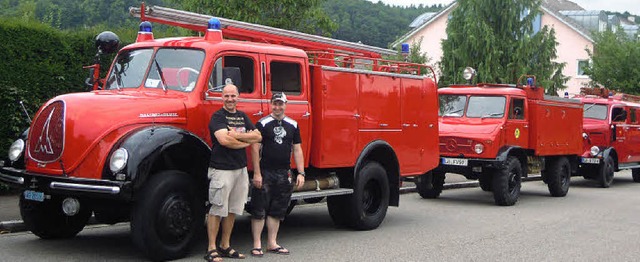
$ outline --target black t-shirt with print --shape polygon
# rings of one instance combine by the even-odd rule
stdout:
[[[209,127],[212,143],[212,151],[209,166],[213,168],[224,170],[233,170],[242,168],[247,166],[246,149],[232,149],[221,145],[214,135],[215,131],[222,129],[228,130],[230,128],[239,133],[247,132],[255,129],[255,127],[248,117],[244,112],[238,111],[231,113],[222,108],[213,114],[209,123]]]
[[[259,120],[255,127],[261,132],[262,138],[262,145],[260,165],[262,169],[289,169],[292,150],[292,145],[301,143],[300,132],[296,121],[286,116],[283,120],[278,120],[270,115]]]

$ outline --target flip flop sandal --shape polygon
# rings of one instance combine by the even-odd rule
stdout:
[[[269,252],[281,255],[289,255],[290,253],[287,249],[285,252],[285,248],[284,248],[281,246],[271,249],[269,249],[268,252]]]
[[[253,248],[251,251],[251,256],[258,257],[263,257],[264,254],[261,248]]]
[[[209,250],[204,257],[205,260],[209,262],[215,262],[216,260],[216,258],[221,258],[217,250]],[[220,261],[222,260],[217,260]]]
[[[220,247],[218,247],[218,251],[222,257],[232,258],[239,259],[245,259],[245,255],[241,254],[235,250],[231,247],[229,247],[226,249],[224,249]]]

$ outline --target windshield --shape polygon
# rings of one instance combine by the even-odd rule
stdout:
[[[204,52],[200,50],[188,49],[174,49],[164,48],[158,50],[153,57],[153,49],[142,49],[123,52],[116,58],[116,62],[107,82],[107,89],[126,88],[136,88],[143,84],[148,88],[163,88],[185,92],[189,92],[193,90],[196,84],[204,58]],[[148,70],[148,75],[145,80],[145,74]]]
[[[439,95],[439,111],[438,115],[448,117],[462,117],[466,103],[467,97],[464,95]]]
[[[606,119],[608,114],[606,105],[598,104],[586,104],[584,105],[583,116],[584,118],[588,118],[602,120]]]
[[[470,96],[466,116],[472,118],[502,118],[504,115],[506,100],[506,98],[501,96]]]

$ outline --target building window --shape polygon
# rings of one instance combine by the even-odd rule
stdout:
[[[585,74],[585,70],[589,65],[589,61],[587,60],[578,60],[577,75],[578,76],[588,76],[586,75]]]

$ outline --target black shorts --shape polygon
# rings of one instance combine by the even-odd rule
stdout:
[[[254,219],[264,219],[265,215],[281,219],[285,218],[293,190],[293,185],[289,180],[288,169],[280,169],[278,170],[262,170],[262,188],[258,189],[252,186],[251,193],[251,202],[249,211]]]

